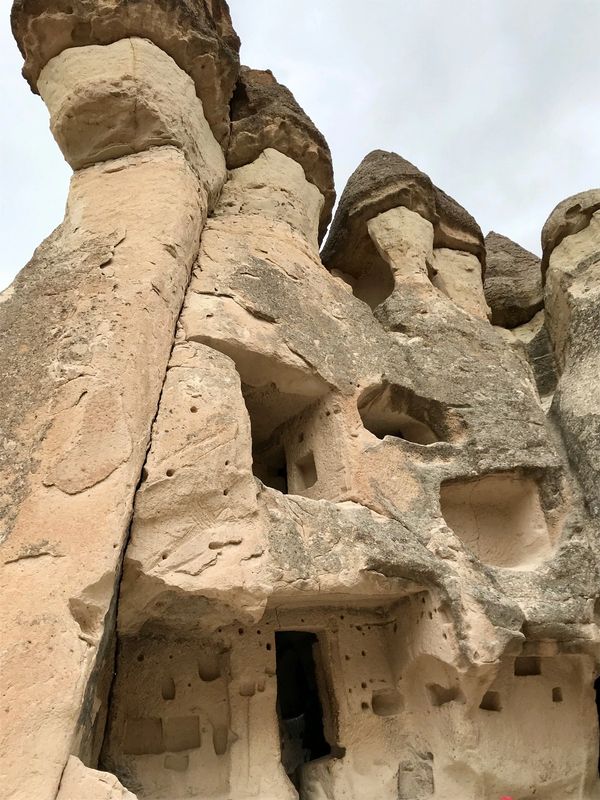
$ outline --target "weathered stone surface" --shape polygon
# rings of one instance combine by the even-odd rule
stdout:
[[[328,145],[323,136],[298,104],[289,89],[278,82],[271,72],[242,67],[231,103],[231,135],[227,152],[227,165],[233,169],[252,163],[265,149],[272,148],[290,157],[302,165],[307,179],[316,186],[324,197],[324,203],[320,220],[320,234],[324,234],[330,221],[335,198],[332,161]]]
[[[177,119],[182,129],[202,131],[202,137],[188,147],[156,146],[143,131],[131,149],[141,151],[81,169],[72,178],[65,220],[1,297],[0,328],[3,383],[0,398],[3,407],[0,491],[2,555],[3,703],[2,750],[11,749],[3,779],[3,794],[12,800],[30,798],[54,800],[68,754],[74,749],[87,760],[96,758],[105,716],[100,699],[108,690],[114,642],[116,592],[133,503],[173,341],[175,326],[208,210],[225,177],[224,158],[202,115],[202,109],[194,94],[184,108],[175,93],[166,91],[161,70],[155,70],[154,104],[159,120]],[[61,119],[61,141],[73,144],[79,136],[89,144],[89,159],[100,156],[85,128],[94,129],[99,141],[108,141],[119,127],[111,113],[98,119],[93,107],[112,92],[108,84],[100,92],[92,67],[88,92],[76,64],[92,65],[100,51],[110,66],[122,51],[156,55],[152,43],[122,42],[106,48],[87,48],[65,52],[49,65],[42,80],[53,111],[73,103]],[[76,101],[70,91],[75,81],[80,95],[94,98],[90,106]],[[166,55],[174,82],[180,69]],[[151,93],[149,73],[158,65],[155,58],[144,73]],[[190,83],[182,72],[180,86]]]
[[[584,488],[588,504],[594,515],[600,517],[600,405],[598,389],[600,382],[600,210],[591,215],[588,226],[566,236],[553,248],[548,260],[548,271],[546,275],[545,300],[548,330],[553,344],[560,377],[554,400],[554,406],[562,428],[570,458]],[[581,196],[577,196],[560,204],[564,208],[572,208]]]
[[[543,308],[543,299],[541,261],[536,255],[526,250],[508,238],[491,231],[485,238],[486,255],[485,296],[492,312],[491,319],[492,324],[510,328],[514,328],[530,321],[536,313]]]
[[[78,758],[71,756],[68,761],[62,777],[56,800],[136,800],[136,796],[124,788],[114,775],[90,769],[84,766]]]
[[[446,295],[469,314],[487,321],[490,312],[483,290],[481,271],[481,263],[475,255],[458,250],[452,250],[448,248],[435,248],[431,265],[431,283]]]
[[[481,230],[473,218],[455,201],[434,185],[428,176],[396,153],[377,150],[366,156],[349,180],[344,190],[322,254],[324,264],[331,270],[335,269],[351,275],[359,275],[373,254],[366,227],[369,220],[381,213],[401,206],[417,213],[434,225],[434,242],[436,247],[453,249],[474,253],[484,264],[485,250]]]
[[[543,251],[542,264],[542,271],[544,276],[548,268],[551,255],[553,251],[561,242],[564,238],[580,231],[588,226],[592,217],[600,208],[600,188],[595,188],[580,193],[564,200],[557,205],[550,215],[543,227],[541,237]]]
[[[212,206],[223,184],[225,167],[223,154],[204,116],[202,104],[196,95],[192,81],[169,56],[149,41],[141,39],[124,39],[108,46],[84,46],[65,50],[46,65],[39,76],[39,90],[50,112],[52,132],[68,162],[76,170],[99,162],[161,146],[171,145],[180,148],[207,190]]]
[[[204,107],[206,117],[217,139],[225,144],[229,133],[229,103],[239,68],[239,40],[232,26],[227,3],[222,0],[119,0],[14,0],[11,18],[13,33],[25,60],[23,71],[33,90],[37,92],[40,73],[50,60],[68,48],[92,45],[104,45],[133,37],[148,39],[173,58],[180,68],[191,76]]]
[[[529,369],[483,315],[459,303],[483,295],[479,266],[454,298],[437,289],[430,266],[437,260],[432,223],[402,206],[371,219],[368,232],[389,265],[394,290],[376,316],[320,265],[316,249],[319,195],[291,158],[267,149],[255,162],[233,172],[205,232],[182,316],[136,507],[121,589],[119,623],[122,647],[102,764],[142,794],[164,791],[172,702],[184,737],[199,725],[220,742],[222,773],[213,767],[211,748],[191,747],[186,769],[169,778],[170,791],[198,796],[201,776],[210,775],[212,795],[287,797],[280,766],[295,758],[284,730],[280,757],[274,712],[279,630],[319,631],[319,663],[325,665],[329,690],[325,718],[328,740],[346,751],[301,769],[304,796],[395,798],[434,784],[439,795],[493,798],[507,786],[523,794],[534,779],[546,797],[581,786],[580,752],[587,752],[595,720],[591,679],[597,636],[587,601],[599,576],[582,532],[590,530],[584,514],[571,504],[568,474],[547,430]],[[502,708],[503,728],[529,724],[523,710],[530,689],[514,674],[519,657],[544,663],[528,713],[539,759],[524,754],[518,741],[491,728],[489,715]],[[563,707],[562,724],[577,732],[567,748],[547,735],[541,722],[557,684],[581,700]],[[145,751],[132,750],[125,733],[127,716],[157,720]],[[174,678],[176,700],[166,700],[154,678],[165,670]],[[572,643],[567,657],[558,646],[542,645],[551,628]],[[207,660],[198,683],[192,654],[201,651]],[[592,756],[584,776],[590,795],[595,780]],[[419,739],[418,752],[402,743],[407,729]],[[485,742],[476,757],[467,742]],[[489,764],[496,775],[489,789]]]
[[[228,172],[190,81],[155,41],[125,40],[65,47],[44,66],[39,81],[60,144],[79,170],[73,178],[66,218],[0,300],[2,440],[0,450],[0,498],[6,535],[1,549],[2,623],[4,649],[1,746],[8,755],[1,785],[7,800],[245,799],[278,800],[495,800],[504,795],[541,800],[596,800],[599,785],[596,686],[600,654],[597,420],[600,210],[554,245],[547,274],[545,311],[511,329],[490,325],[483,286],[483,240],[475,221],[412,165],[392,153],[371,153],[349,182],[322,263],[317,245],[328,199],[328,156],[314,127],[268,73],[244,73],[248,93],[235,95],[232,151],[248,162]],[[144,1],[120,5],[114,16],[127,22],[150,9]],[[51,35],[53,12],[41,10],[30,30]],[[552,401],[554,357],[561,381]],[[166,37],[180,17],[165,20]]]
[[[172,342],[173,331],[206,210],[201,204],[197,180],[180,152],[167,148],[95,166],[74,175],[65,221],[15,281],[1,307],[3,392],[2,511],[4,541],[2,553],[4,676],[6,714],[2,728],[3,749],[14,753],[3,781],[6,798],[53,798],[80,717],[83,692],[105,631],[103,621],[113,597],[120,552],[126,536],[134,491],[138,480]],[[68,606],[97,583],[96,612],[72,616]],[[22,603],[24,585],[30,587],[27,605]]]
[[[555,357],[545,320],[545,311],[540,311],[527,323],[506,331],[507,340],[523,351],[531,366],[538,391],[544,407],[547,408],[557,384],[557,373]]]

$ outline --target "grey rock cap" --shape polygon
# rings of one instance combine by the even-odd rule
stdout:
[[[231,133],[227,155],[227,166],[232,169],[240,167],[252,162],[267,148],[273,148],[295,160],[303,167],[307,179],[321,191],[325,199],[320,222],[320,232],[323,236],[329,222],[335,199],[333,170],[330,150],[324,137],[298,103],[288,88],[278,82],[271,72],[242,67],[231,105]]]
[[[495,232],[489,232],[485,239],[486,251],[486,272],[484,286],[486,300],[492,311],[492,324],[509,328],[513,328],[530,321],[543,306],[542,276],[540,258],[508,238]]]
[[[229,9],[225,0],[78,0],[14,0],[11,15],[12,31],[25,61],[22,73],[35,93],[40,72],[49,60],[68,48],[91,45],[105,45],[129,37],[147,38],[173,58],[180,68],[189,74],[195,82],[197,94],[203,102],[204,112],[216,138],[222,143],[226,142],[229,131],[229,102],[239,69],[239,39],[232,25]]]
[[[322,259],[328,269],[339,269],[351,273],[360,271],[359,261],[364,247],[364,240],[368,238],[366,223],[379,214],[401,205],[414,211],[430,221],[434,227],[434,245],[474,253],[485,264],[485,251],[483,235],[479,226],[472,216],[454,200],[434,185],[430,178],[411,163],[396,153],[376,149],[368,154],[351,176],[343,193],[322,254]]]

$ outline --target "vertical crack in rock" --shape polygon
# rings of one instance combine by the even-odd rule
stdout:
[[[177,330],[181,313],[189,287],[193,270],[192,266],[172,333],[170,352],[154,414],[150,424],[146,456],[138,476],[125,537],[119,554],[109,608],[103,622],[103,630],[102,637],[98,645],[98,652],[94,669],[89,678],[77,727],[83,734],[80,746],[80,754],[85,762],[96,763],[104,737],[104,731],[106,723],[106,714],[110,705],[118,660],[119,646],[116,629],[124,558],[130,541],[137,494],[144,479],[148,454],[152,446],[152,432],[158,416],[169,369],[169,363],[175,347]],[[111,676],[107,691],[98,695],[96,688],[102,681],[103,672]],[[100,703],[104,713],[100,716],[100,724],[96,726],[92,711],[96,702]],[[60,791],[57,795],[58,800],[61,798]]]

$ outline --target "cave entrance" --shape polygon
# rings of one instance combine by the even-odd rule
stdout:
[[[275,634],[277,681],[277,709],[280,730],[282,762],[287,774],[296,786],[299,779],[299,769],[302,764],[334,754],[325,729],[331,725],[332,715],[323,681],[317,678],[321,662],[318,637],[313,632],[283,631]]]

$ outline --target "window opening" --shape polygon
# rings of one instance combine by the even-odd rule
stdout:
[[[253,449],[253,472],[264,484],[285,494],[288,494],[288,468],[286,455],[284,447],[279,441],[274,444],[275,445],[258,447]]]
[[[445,428],[445,414],[435,401],[420,398],[408,389],[394,384],[383,383],[366,389],[358,399],[358,410],[365,428],[380,439],[390,436],[425,446],[438,442],[442,439],[432,428],[433,417],[437,420],[437,428],[441,429]]]

